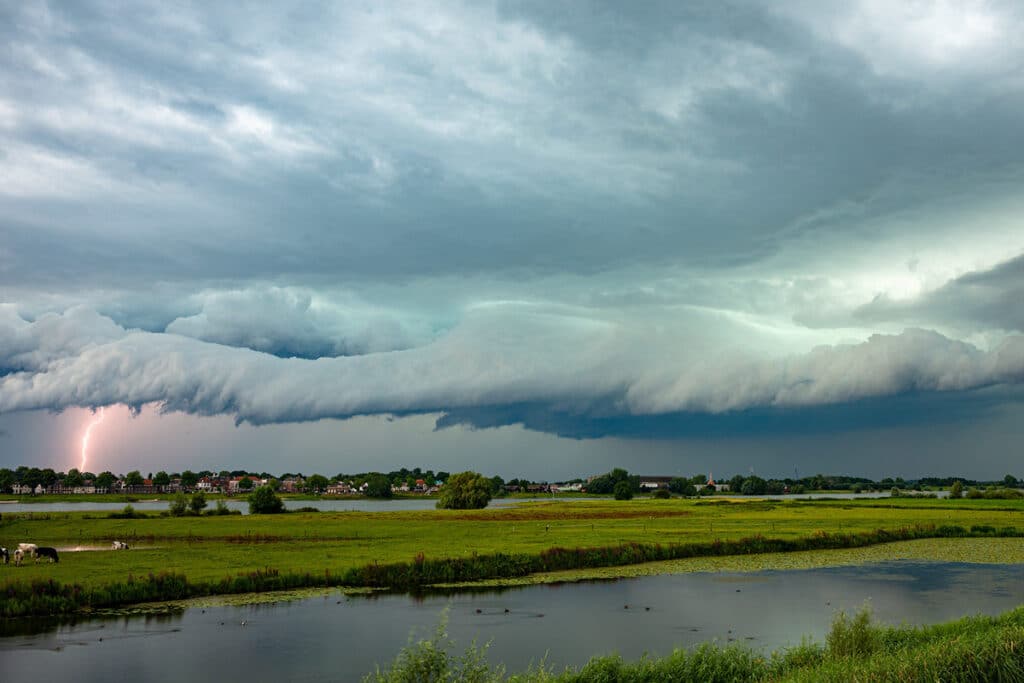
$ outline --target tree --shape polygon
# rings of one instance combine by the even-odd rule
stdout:
[[[312,474],[306,481],[306,488],[309,493],[322,493],[326,489],[330,482],[325,476],[318,474]]]
[[[366,488],[364,493],[367,497],[374,498],[387,499],[392,497],[392,488],[391,483],[388,477],[382,474],[374,474],[369,477],[366,482]]]
[[[667,489],[660,488],[655,490],[652,494],[654,498],[659,499],[666,499],[670,498],[671,494]]]
[[[276,514],[284,511],[284,506],[280,498],[276,495],[271,487],[267,486],[261,486],[254,491],[248,496],[249,508],[251,514]]]
[[[66,487],[78,487],[83,485],[84,479],[78,469],[72,467],[68,472],[63,481],[63,485]]]
[[[178,491],[171,500],[169,504],[169,511],[172,516],[179,517],[185,515],[188,505],[187,499],[184,493],[180,491]]]
[[[960,481],[956,479],[953,483],[950,488],[950,493],[949,497],[953,499],[959,499],[963,497],[963,487]]]
[[[202,510],[207,507],[207,503],[205,495],[202,491],[197,491],[192,494],[189,504],[189,507],[194,514],[201,514]]]
[[[245,475],[239,482],[238,487],[239,489],[247,491],[252,489],[254,485],[252,479]]]
[[[633,491],[628,481],[621,481],[616,483],[613,490],[615,500],[631,500],[633,497]]]
[[[1003,483],[1006,488],[1016,488],[1019,486],[1019,482],[1017,478],[1013,475],[1007,474],[1004,478]]]
[[[451,475],[442,490],[436,507],[443,509],[481,509],[486,507],[492,496],[491,481],[487,478],[476,472],[467,471]]]
[[[104,471],[97,476],[95,480],[95,486],[99,488],[108,489],[110,488],[116,479],[114,475],[109,471]]]
[[[685,496],[692,496],[696,495],[696,489],[689,479],[679,477],[671,479],[668,486],[670,492]]]
[[[497,494],[503,493],[505,483],[502,477],[496,475],[491,478],[492,493],[493,492]]]
[[[744,495],[763,495],[766,493],[767,483],[764,479],[755,475],[752,475],[744,480],[742,487],[740,492]]]
[[[143,479],[140,472],[137,470],[128,473],[125,477],[125,484],[128,486],[139,486],[143,485]]]
[[[2,468],[0,471],[0,493],[7,493],[11,490],[14,483],[14,472],[8,468]]]
[[[197,483],[199,478],[198,475],[190,470],[186,470],[181,473],[181,483],[184,488],[190,489],[194,488]]]
[[[164,487],[168,486],[170,483],[170,477],[166,471],[158,471],[152,480],[154,485]]]
[[[734,475],[728,482],[731,491],[735,493],[741,492],[745,481],[745,478],[741,475]]]

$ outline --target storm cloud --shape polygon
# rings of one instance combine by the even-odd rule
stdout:
[[[769,431],[826,433],[943,418],[969,431],[975,416],[1017,402],[1024,364],[1020,299],[1024,291],[1024,43],[1024,12],[1012,2],[922,3],[907,6],[864,0],[833,6],[811,3],[459,3],[235,6],[25,2],[0,8],[0,230],[0,413],[124,404],[264,424],[371,415],[437,414],[437,427],[487,428],[511,424],[562,436],[667,439]]]

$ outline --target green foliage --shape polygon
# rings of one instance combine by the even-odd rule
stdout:
[[[249,508],[251,514],[277,514],[284,511],[284,506],[281,500],[269,486],[261,486],[248,496]]]
[[[225,502],[222,500],[217,500],[214,510],[208,510],[203,514],[217,516],[222,516],[232,514],[232,512]]]
[[[159,486],[168,486],[170,483],[170,477],[166,471],[158,471],[152,480],[154,485]]]
[[[368,497],[382,499],[388,499],[392,497],[392,488],[390,480],[385,476],[381,474],[374,474],[367,481],[367,487],[364,494]]]
[[[952,499],[959,499],[963,497],[963,487],[960,481],[954,481],[950,488],[950,493],[949,497]]]
[[[491,481],[477,472],[466,471],[452,475],[442,489],[437,504],[438,509],[481,509],[486,507],[492,496]]]
[[[186,514],[188,507],[188,500],[184,492],[178,491],[171,500],[169,504],[169,512],[171,516],[178,517],[183,516]]]
[[[207,503],[205,495],[202,491],[197,491],[193,493],[189,502],[189,508],[191,512],[198,515],[207,507]]]
[[[244,476],[240,481],[239,479],[238,487],[240,490],[247,491],[252,490],[254,483],[252,479],[248,476]]]
[[[615,500],[631,500],[633,497],[633,491],[628,481],[619,481],[614,487],[613,492]]]
[[[190,470],[186,470],[181,473],[181,483],[183,487],[190,489],[195,487],[199,479],[198,475]]]
[[[696,488],[690,480],[678,477],[670,480],[668,487],[670,492],[684,496],[691,497],[696,495]]]
[[[658,489],[652,494],[654,498],[659,499],[669,499],[671,496],[670,492],[666,489]]]
[[[504,667],[491,668],[486,661],[488,645],[480,647],[473,642],[461,656],[455,656],[451,651],[454,645],[447,633],[448,611],[447,607],[432,638],[416,641],[410,636],[409,644],[401,650],[390,666],[383,671],[378,667],[375,672],[364,677],[363,683],[440,683],[448,681],[462,683],[497,683],[505,680]]]
[[[82,486],[84,482],[83,475],[75,468],[71,468],[68,472],[63,481],[63,485],[66,487],[75,487]]]
[[[306,490],[311,493],[318,494],[324,492],[328,486],[330,482],[325,476],[318,474],[314,474],[305,480]]]
[[[127,486],[139,486],[143,485],[144,481],[139,471],[135,470],[128,473],[125,477],[124,481]]]
[[[847,616],[845,612],[839,612],[834,618],[826,642],[828,653],[833,657],[861,657],[869,655],[878,650],[880,643],[878,631],[872,625],[871,612],[869,607],[866,605],[851,617]]]
[[[740,492],[744,495],[764,495],[767,491],[767,482],[763,478],[756,476],[751,476],[744,479]]]
[[[136,511],[131,505],[127,505],[119,512],[114,512],[108,513],[107,517],[110,519],[144,519],[148,517],[145,513]]]

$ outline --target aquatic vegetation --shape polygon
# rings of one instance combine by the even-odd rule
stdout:
[[[542,664],[527,671],[506,676],[503,667],[490,667],[485,660],[486,651],[473,644],[461,655],[455,654],[443,621],[432,638],[412,642],[400,652],[392,664],[365,677],[363,683],[393,683],[422,680],[527,683],[579,683],[597,681],[633,682],[670,681],[804,682],[831,681],[1016,681],[1024,680],[1024,607],[997,617],[972,617],[934,626],[889,628],[874,624],[866,607],[852,616],[837,614],[824,646],[807,640],[799,646],[767,655],[738,645],[704,644],[692,650],[680,649],[665,657],[628,662],[617,655],[595,657],[580,668],[556,672]],[[466,675],[463,661],[473,664]]]

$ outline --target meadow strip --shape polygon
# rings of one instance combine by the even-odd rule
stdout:
[[[191,581],[184,574],[172,572],[153,573],[90,587],[40,578],[29,581],[10,581],[2,587],[1,617],[56,615],[147,602],[175,600],[206,596],[317,587],[363,587],[407,591],[433,585],[516,578],[542,572],[626,565],[698,557],[774,553],[863,547],[878,544],[927,538],[1022,537],[1024,533],[1014,527],[975,526],[972,530],[958,525],[925,525],[852,533],[829,533],[820,531],[803,538],[769,538],[759,535],[741,539],[679,544],[627,543],[605,547],[549,548],[537,554],[519,553],[498,553],[465,557],[427,559],[421,552],[409,562],[373,563],[339,572],[281,572],[271,567],[227,576],[217,580]]]

